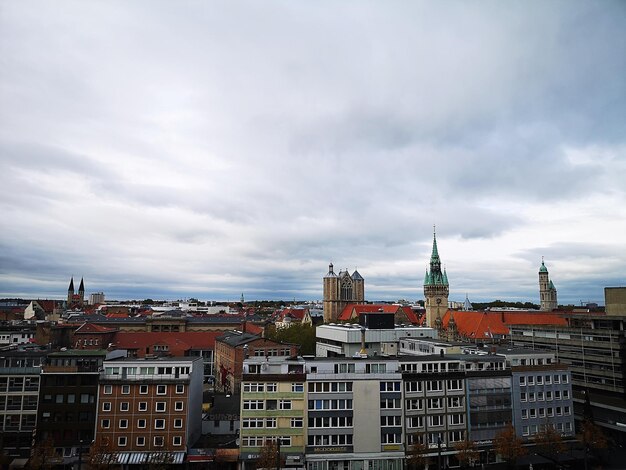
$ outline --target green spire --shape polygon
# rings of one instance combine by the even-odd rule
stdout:
[[[427,269],[426,272],[424,280],[424,285],[430,285],[430,277]]]
[[[443,280],[443,284],[447,286],[449,285],[447,275],[445,268],[444,267]]]
[[[431,257],[431,263],[436,260],[439,261],[439,257],[437,245],[435,227],[434,225],[433,240],[433,245]]]

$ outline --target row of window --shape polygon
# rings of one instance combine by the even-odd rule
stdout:
[[[405,382],[405,392],[422,392],[424,388],[423,385],[426,384],[426,391],[444,391],[444,385],[446,390],[451,391],[463,391],[463,380],[459,379],[453,379],[449,380],[439,380],[417,381],[413,381]]]
[[[268,442],[276,441],[276,437],[254,436],[245,436],[241,438],[242,447],[262,447]],[[291,436],[280,436],[281,443],[281,447],[291,447]]]
[[[439,441],[440,443],[445,444],[446,433],[440,432],[433,432],[429,433],[415,433],[407,435],[407,441],[410,446],[418,442],[424,445],[431,445],[429,446],[437,445]],[[456,431],[450,431],[447,433],[448,443],[460,442],[464,440],[465,431],[461,430]]]
[[[153,445],[156,447],[161,447],[165,446],[165,438],[162,436],[154,436],[153,441]],[[127,436],[119,436],[116,444],[120,447],[124,447],[128,445],[128,440]],[[182,446],[182,436],[172,436],[172,446]],[[136,439],[136,446],[141,447],[146,445],[146,438],[143,436],[137,436]]]
[[[39,377],[0,377],[0,392],[13,391],[34,391],[38,390],[39,386]]]
[[[533,409],[525,409],[521,410],[521,415],[522,419],[534,418],[538,417],[542,418],[547,416],[550,417],[567,415],[565,416],[571,415],[571,410],[570,406],[566,406],[562,407],[558,406],[553,408],[553,407]]]
[[[289,348],[283,348],[279,349],[275,348],[270,348],[266,349],[255,349],[252,354],[256,357],[275,356],[290,356],[291,352]]]
[[[167,393],[168,385],[161,384],[153,386],[156,388],[156,395],[166,395]],[[175,384],[175,394],[183,394],[185,391],[185,384]],[[143,385],[139,385],[139,394],[148,394],[150,385],[141,384]],[[103,385],[103,394],[113,394],[113,385]],[[121,394],[130,394],[131,389],[131,385],[121,385]]]
[[[424,427],[425,420],[425,416],[414,416],[410,417],[407,417],[407,428],[420,428]],[[445,424],[446,415],[430,415],[427,417],[428,421],[428,427],[444,426]],[[449,425],[465,425],[465,414],[451,414],[447,416]]]
[[[339,364],[334,364],[334,374],[343,373],[356,373],[356,367],[355,363],[341,363]],[[365,373],[386,373],[386,364],[382,363],[369,363],[365,365]]]
[[[522,436],[531,436],[537,434],[541,430],[542,432],[545,428],[545,425],[538,425],[522,426]],[[556,423],[556,427],[557,431],[562,432],[560,433],[567,432],[572,432],[572,423],[568,421],[564,423]]]
[[[251,428],[277,428],[277,418],[244,418],[242,421],[242,427],[250,429]],[[303,418],[290,418],[290,424],[291,428],[303,428]]]
[[[167,412],[167,402],[163,401],[155,402],[154,412]],[[119,411],[123,411],[125,412],[130,411],[130,402],[119,402]],[[137,411],[143,412],[148,411],[148,402],[138,402]],[[174,404],[174,411],[184,411],[184,401],[175,401]],[[107,412],[112,411],[112,402],[102,402],[102,411]]]
[[[308,410],[352,410],[353,404],[352,399],[320,399],[316,400],[308,400]]]
[[[405,404],[407,410],[424,410],[424,403],[426,403],[428,410],[442,410],[447,403],[447,408],[464,408],[464,397],[460,396],[452,396],[454,397],[440,398],[419,399],[415,398],[411,399],[406,399]]]
[[[569,390],[564,390],[562,391],[558,390],[552,391],[548,390],[546,391],[530,392],[520,392],[520,401],[524,402],[528,401],[532,402],[537,401],[546,401],[559,400],[563,399],[566,400],[570,398],[570,394]]]
[[[250,382],[243,382],[243,392],[248,393],[274,392],[278,391],[278,383]],[[304,383],[291,383],[291,392],[296,393],[304,392]]]
[[[353,426],[353,417],[349,416],[335,416],[331,417],[308,417],[308,428],[345,428]]]
[[[190,366],[176,366],[174,367],[170,366],[148,367],[129,367],[107,366],[105,369],[105,375],[120,375],[124,376],[133,375],[131,376],[140,375],[147,375],[151,376],[156,374],[159,375],[188,375],[190,371]],[[158,346],[154,346],[155,351],[165,351],[168,349],[162,349]]]
[[[308,435],[307,446],[329,446],[348,445],[352,445],[353,441],[353,436],[350,434],[341,434],[337,435],[333,434],[329,435],[328,434],[324,435]]]
[[[538,384],[536,385],[551,384],[568,383],[568,374],[547,374],[549,375],[526,376],[519,376],[519,383],[521,386]]]
[[[402,363],[400,366],[402,372],[427,373],[449,372],[463,370],[463,365],[457,362],[443,363],[421,363]]]
[[[243,400],[243,409],[246,410],[287,410],[292,410],[292,400],[284,399],[280,400]]]
[[[60,394],[53,395],[51,394],[45,394],[43,397],[43,403],[54,403],[61,404],[66,403],[70,404],[77,403],[77,398],[79,399],[78,403],[86,404],[91,403],[91,404],[95,403],[95,395],[86,393],[78,395],[78,398],[76,394],[66,394],[68,395]]]
[[[352,392],[353,388],[353,382],[308,382],[308,393],[321,393],[344,392]]]
[[[166,419],[162,418],[154,419],[154,429],[166,429]],[[127,419],[123,418],[118,420],[118,429],[128,429],[129,420]],[[107,418],[101,420],[100,424],[102,429],[110,429],[111,425],[111,420]],[[173,428],[183,428],[183,418],[175,418],[173,421]],[[143,429],[147,427],[147,419],[138,419],[136,424],[138,429],[139,428]]]

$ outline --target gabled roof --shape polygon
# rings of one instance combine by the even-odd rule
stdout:
[[[143,353],[146,349],[156,344],[169,346],[168,353],[174,356],[182,356],[190,350],[201,350],[214,349],[216,338],[225,333],[217,331],[197,332],[136,332],[118,331],[113,340],[116,349],[121,349],[138,350]]]
[[[279,312],[278,317],[280,320],[284,320],[287,315],[291,316],[292,319],[302,321],[309,313],[309,308],[285,308]]]
[[[389,304],[357,304],[351,303],[346,305],[336,320],[341,321],[349,321],[360,316],[364,313],[381,313],[394,315],[404,314],[410,323],[417,325],[424,321],[425,317],[421,321],[413,310],[408,306],[404,306]]]
[[[113,333],[119,330],[116,328],[112,328],[86,322],[78,328],[76,329],[75,334],[102,334]]]
[[[566,325],[567,322],[563,316],[557,313],[553,313],[530,311],[454,311],[448,310],[444,315],[442,322],[444,328],[448,327],[451,316],[453,315],[457,330],[461,336],[474,339],[492,338],[495,335],[510,335],[509,327],[512,325]]]

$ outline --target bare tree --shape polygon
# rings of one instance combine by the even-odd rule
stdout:
[[[494,448],[497,454],[501,456],[507,463],[508,468],[513,468],[518,458],[526,454],[526,450],[523,445],[523,441],[516,434],[514,427],[510,423],[504,430],[497,434],[494,440]]]
[[[479,454],[473,441],[466,439],[459,442],[454,445],[454,449],[458,452],[456,456],[460,464],[461,468],[467,467],[471,466],[472,462],[479,458]]]
[[[534,436],[533,440],[536,446],[536,448],[541,455],[550,459],[566,451],[566,446],[562,438],[561,433],[557,431],[551,423],[547,422],[538,433]]]
[[[259,457],[256,465],[257,469],[278,469],[285,464],[285,460],[280,455],[279,457],[280,448],[276,440],[271,439],[267,439],[263,447],[261,448]]]
[[[425,437],[423,433],[416,433],[411,436],[412,442],[407,452],[407,464],[410,468],[418,470],[424,469],[426,467],[430,460],[428,455],[429,451],[428,445],[425,443],[424,438]]]
[[[35,445],[32,449],[31,456],[26,464],[26,468],[33,469],[48,469],[57,464],[59,460],[54,448],[54,442],[51,436],[38,442]]]

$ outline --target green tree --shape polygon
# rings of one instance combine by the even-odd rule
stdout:
[[[513,468],[517,459],[526,454],[526,450],[523,445],[523,441],[517,436],[515,430],[510,423],[506,428],[496,435],[494,442],[494,448],[497,454],[501,456],[507,463],[507,468]]]
[[[300,346],[300,355],[315,355],[316,345],[315,327],[305,324],[295,323],[287,328],[281,328],[277,329],[273,326],[268,327],[266,335],[269,339],[286,343],[296,344]]]

